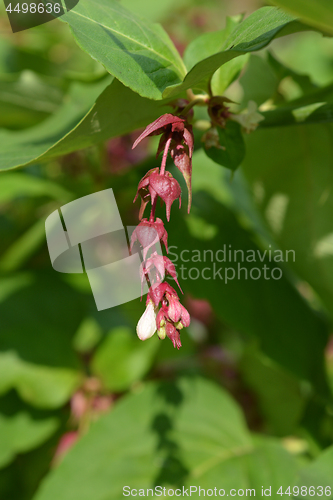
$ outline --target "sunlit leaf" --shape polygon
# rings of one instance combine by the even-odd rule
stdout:
[[[195,487],[224,489],[239,488],[254,488],[287,486],[295,481],[296,466],[292,457],[276,443],[253,441],[238,407],[226,392],[214,384],[202,379],[184,379],[171,384],[149,384],[139,393],[124,398],[110,414],[97,422],[88,434],[77,443],[57,469],[45,480],[34,500],[52,500],[60,497],[64,500],[91,500],[92,491],[96,500],[121,498],[126,485],[137,490],[165,486],[173,489]]]
[[[20,412],[13,416],[9,417],[0,414],[0,438],[1,442],[0,453],[0,468],[9,464],[17,454],[26,452],[40,445],[48,438],[52,435],[58,426],[57,419],[51,418],[40,420],[33,420],[29,414],[25,412]]]
[[[333,34],[333,6],[331,0],[270,0],[270,2],[286,10],[296,16],[300,18],[305,22],[310,25],[332,34]]]
[[[295,32],[304,30],[306,28],[296,21],[295,18],[274,7],[263,7],[252,14],[241,23],[235,29],[224,43],[223,50],[202,60],[195,65],[189,72],[182,83],[166,89],[163,94],[164,97],[175,95],[182,91],[192,87],[198,87],[202,88],[205,83],[207,84],[210,78],[219,67],[236,57],[244,54],[262,49],[270,43],[274,38]]]
[[[68,23],[80,47],[86,51],[95,59],[103,64],[108,71],[125,85],[142,96],[152,99],[161,99],[163,90],[168,86],[179,83],[185,75],[185,67],[174,45],[164,30],[160,25],[148,23],[138,16],[123,7],[115,0],[101,0],[97,3],[92,0],[80,0],[76,7],[65,15],[61,19]]]
[[[5,170],[29,164],[37,161],[40,162],[87,147],[116,136],[125,134],[144,126],[166,111],[165,101],[155,101],[143,98],[115,80],[107,87],[109,80],[96,84],[74,84],[71,93],[71,98],[60,110],[41,124],[21,132],[0,131],[0,169]],[[96,103],[90,107],[96,98]]]

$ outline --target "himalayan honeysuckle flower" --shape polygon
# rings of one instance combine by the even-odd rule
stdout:
[[[154,305],[152,301],[148,300],[146,308],[137,325],[136,331],[138,336],[140,340],[146,340],[153,336],[157,329],[156,324],[156,315]]]
[[[178,199],[181,208],[181,189],[179,183],[166,168],[168,153],[177,168],[182,173],[188,189],[188,212],[190,211],[192,196],[191,178],[192,174],[192,158],[194,147],[194,139],[192,126],[189,122],[194,116],[192,107],[197,104],[207,106],[210,122],[206,121],[202,138],[206,149],[215,148],[225,151],[231,146],[228,142],[221,144],[220,128],[225,129],[231,119],[238,122],[246,133],[253,131],[264,118],[257,110],[257,104],[253,101],[249,102],[247,111],[239,114],[231,114],[229,103],[235,103],[225,96],[214,96],[210,87],[208,95],[195,95],[190,88],[187,92],[190,101],[181,99],[172,104],[176,112],[164,114],[148,125],[133,144],[133,149],[147,136],[161,135],[158,147],[156,158],[162,153],[161,166],[150,169],[139,182],[134,202],[140,197],[141,203],[139,214],[140,222],[133,232],[131,240],[131,252],[134,245],[140,244],[142,248],[143,261],[140,267],[141,289],[142,295],[145,282],[149,287],[145,311],[138,323],[137,332],[140,339],[145,340],[151,337],[156,331],[159,339],[169,338],[178,350],[181,346],[180,332],[190,324],[190,314],[180,302],[176,291],[165,279],[167,275],[175,281],[182,293],[177,277],[175,266],[168,257],[158,254],[162,242],[168,254],[167,234],[163,221],[155,216],[158,199],[165,204],[167,221],[169,222],[172,203]],[[149,202],[151,206],[149,218],[142,218]]]
[[[164,280],[166,275],[171,276],[180,288],[174,264],[165,256],[158,254],[158,244],[163,244],[168,253],[167,236],[162,219],[154,217],[158,198],[165,203],[167,220],[170,220],[171,206],[177,198],[181,207],[181,189],[179,183],[166,168],[166,162],[169,151],[174,163],[183,175],[188,189],[188,211],[191,204],[191,177],[192,169],[193,137],[192,128],[184,115],[165,114],[149,125],[135,142],[133,148],[145,137],[153,135],[162,134],[159,145],[157,155],[163,151],[161,166],[150,169],[144,177],[140,180],[134,202],[140,195],[141,203],[139,217],[141,221],[132,233],[131,242],[131,251],[138,242],[142,247],[143,261],[140,267],[140,273],[142,289],[145,281],[150,285],[145,310],[137,325],[137,335],[142,341],[149,338],[157,331],[159,339],[169,338],[177,349],[181,348],[180,331],[190,323],[190,317],[187,311],[180,303],[176,290]],[[152,204],[149,218],[142,219],[145,210],[148,203]],[[179,113],[185,112],[186,102],[182,107],[178,106]]]

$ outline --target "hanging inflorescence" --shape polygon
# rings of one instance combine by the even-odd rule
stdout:
[[[258,113],[256,104],[250,101],[247,113],[232,114],[227,104],[232,102],[227,97],[221,96],[195,95],[189,90],[190,102],[183,99],[178,100],[176,114],[164,114],[148,126],[135,142],[133,148],[144,138],[154,135],[161,135],[157,155],[163,152],[161,166],[152,169],[140,180],[134,203],[140,195],[141,201],[139,216],[141,221],[132,234],[131,247],[138,241],[143,247],[143,262],[140,269],[142,288],[145,281],[149,282],[149,289],[145,311],[137,324],[137,334],[142,341],[148,339],[157,331],[159,338],[163,339],[167,336],[172,340],[174,347],[181,348],[180,331],[191,323],[188,311],[181,304],[176,290],[164,280],[166,274],[170,276],[176,281],[179,288],[175,267],[168,257],[159,255],[154,247],[157,243],[162,243],[168,253],[167,236],[162,219],[154,217],[158,198],[166,204],[166,220],[170,220],[171,205],[178,199],[181,207],[181,189],[178,182],[166,168],[167,157],[169,153],[175,165],[183,175],[188,189],[188,212],[190,211],[192,198],[191,178],[192,174],[192,158],[194,143],[192,128],[186,118],[193,115],[192,107],[196,105],[206,106],[209,117],[208,127],[202,137],[206,150],[213,148],[226,151],[229,144],[221,144],[221,138],[218,133],[218,129],[226,129],[229,121],[238,122],[244,132],[248,133],[256,129],[263,117]],[[236,164],[233,160],[228,167],[235,169],[243,157],[238,155]],[[149,202],[151,209],[149,219],[142,218]]]
[[[162,134],[157,152],[157,156],[163,151],[161,166],[149,170],[139,183],[137,192],[134,201],[140,196],[141,202],[139,217],[141,221],[132,234],[131,247],[138,241],[143,247],[143,261],[140,269],[142,285],[146,280],[150,285],[146,303],[146,309],[139,321],[137,327],[138,337],[142,340],[149,339],[156,331],[160,340],[169,337],[173,343],[174,347],[181,348],[180,331],[190,325],[190,314],[180,302],[177,292],[170,284],[164,281],[165,275],[172,276],[181,291],[177,278],[175,266],[168,257],[160,255],[153,248],[158,243],[162,243],[168,253],[167,234],[163,221],[155,216],[156,205],[159,197],[165,204],[167,221],[169,221],[172,204],[177,198],[181,207],[181,189],[179,183],[166,168],[167,157],[169,153],[174,163],[183,175],[188,189],[188,212],[190,211],[191,201],[191,185],[193,142],[193,132],[185,117],[171,114],[164,114],[148,126],[135,142],[133,148],[145,137]],[[149,219],[143,217],[145,209],[150,201],[151,209]],[[149,250],[151,254],[147,257]]]

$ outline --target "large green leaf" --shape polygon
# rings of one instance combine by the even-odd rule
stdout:
[[[59,111],[42,123],[30,129],[20,132],[0,131],[0,170],[6,170],[36,162],[40,162],[84,148],[105,140],[109,138],[130,132],[146,125],[165,112],[165,101],[155,101],[144,98],[133,92],[114,79],[110,85],[105,88],[109,80],[92,85],[74,84],[71,94],[71,98]],[[97,98],[96,102],[90,110],[91,104]]]
[[[54,500],[59,497],[65,500],[97,500],[122,498],[124,485],[137,489],[137,496],[141,488],[147,489],[156,486],[166,486],[172,489],[195,487],[225,489],[227,494],[231,488],[256,488],[258,496],[262,486],[275,488],[281,485],[294,484],[296,468],[293,458],[276,443],[257,443],[252,440],[239,408],[226,392],[210,382],[199,379],[184,379],[172,384],[150,384],[137,394],[125,397],[110,414],[98,421],[86,436],[82,438],[64,459],[60,466],[47,477],[36,495],[35,500]],[[198,494],[193,488],[191,497],[198,498]]]
[[[308,24],[331,34],[333,34],[333,5],[331,0],[270,0],[270,2],[281,7],[296,16],[300,18]]]
[[[333,130],[331,125],[300,125],[296,127],[288,127],[259,130],[247,138],[247,155],[243,165],[244,171],[254,191],[258,193],[256,201],[275,240],[282,249],[293,249],[296,257],[288,263],[300,278],[308,282],[316,291],[332,316],[333,312],[333,232],[332,212],[333,208],[332,183],[333,181],[331,163]]]
[[[250,52],[260,50],[269,44],[274,38],[295,32],[304,30],[306,28],[299,23],[294,18],[278,9],[273,7],[263,7],[252,14],[239,25],[235,29],[223,44],[223,50],[207,57],[196,64],[189,72],[182,83],[166,89],[163,94],[164,97],[169,97],[189,88],[203,87],[208,81],[219,67],[236,57]]]
[[[214,145],[204,149],[208,157],[212,159],[215,162],[233,171],[238,168],[245,156],[245,145],[240,125],[236,122],[229,120],[225,128],[217,127],[218,141],[218,146]]]
[[[142,96],[152,99],[161,99],[162,93],[166,87],[179,83],[186,73],[182,60],[171,40],[160,25],[148,23],[123,7],[115,0],[101,0],[97,3],[93,0],[80,0],[76,7],[65,15],[61,19],[68,23],[78,44],[95,59],[103,64],[107,70],[125,85]]]
[[[236,16],[233,18],[227,18],[226,27],[222,30],[215,32],[208,32],[198,37],[192,42],[188,46],[184,54],[184,62],[188,70],[192,69],[199,62],[217,53],[217,51],[223,49],[228,38],[235,29],[241,20],[241,16]],[[211,86],[214,95],[222,95],[225,90],[242,69],[246,63],[248,58],[248,54],[245,54],[226,63],[216,71],[213,77]],[[202,88],[206,91],[205,84]]]
[[[0,414],[0,439],[1,443],[0,452],[0,468],[9,464],[14,458],[16,454],[26,452],[42,444],[46,439],[52,435],[58,426],[58,421],[54,418],[50,418],[42,420],[33,420],[27,412],[21,412],[9,417]]]
[[[71,87],[67,98],[64,103],[57,112],[41,123],[26,130],[15,132],[3,130],[0,131],[0,170],[5,170],[28,164],[42,155],[50,148],[70,132],[82,119],[89,110],[101,92],[103,91],[110,81],[110,76],[94,84],[74,83]]]

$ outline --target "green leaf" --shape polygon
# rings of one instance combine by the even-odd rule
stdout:
[[[80,353],[89,353],[100,341],[102,337],[103,333],[101,328],[97,322],[93,317],[86,317],[83,321],[75,335],[73,341],[73,345],[74,349]],[[89,292],[91,290],[89,284]]]
[[[243,164],[243,168],[252,188],[263,194],[255,200],[274,239],[282,250],[293,249],[296,257],[288,263],[301,279],[309,283],[319,296],[333,318],[333,252],[332,237],[333,233],[332,216],[333,205],[331,165],[333,130],[331,125],[300,125],[296,127],[288,127],[258,130],[247,138],[247,154]]]
[[[248,61],[249,57],[249,54],[245,54],[245,55],[235,58],[226,63],[217,70],[214,74],[212,78],[211,85],[213,95],[222,95],[229,86],[238,76]]]
[[[305,124],[316,123],[328,123],[332,122],[333,84],[310,91],[303,79],[303,83],[307,88],[306,92],[304,88],[304,95],[285,104],[278,106],[274,109],[262,113],[266,120],[260,122],[259,127],[270,127],[290,125],[295,125],[301,123]]]
[[[61,464],[45,480],[33,500],[54,500],[58,498],[65,500],[91,500],[92,494],[95,500],[118,499],[123,495],[123,487],[127,485],[138,490],[152,488],[157,485],[173,489],[200,485],[204,489],[258,488],[257,496],[262,487],[293,484],[296,470],[294,459],[277,444],[269,442],[259,443],[253,441],[238,407],[225,391],[211,382],[200,379],[183,379],[172,384],[149,384],[139,393],[123,398],[109,415],[100,419],[66,456]]]
[[[97,3],[92,0],[80,0],[79,4],[60,19],[68,23],[78,44],[95,59],[104,65],[107,70],[125,85],[142,96],[152,99],[162,99],[162,93],[166,87],[179,83],[185,75],[185,68],[178,52],[170,39],[162,27],[156,24],[151,25],[139,17],[124,8],[115,0],[101,0]]]
[[[6,294],[0,304],[1,329],[0,344],[0,351],[15,350],[23,360],[37,364],[76,369],[80,367],[80,363],[72,348],[72,339],[87,310],[87,302],[85,298],[63,283],[56,272],[43,270],[39,275],[33,276],[28,286],[24,286],[24,280],[20,289],[14,289],[10,295]]]
[[[51,181],[22,173],[5,173],[1,175],[0,194],[0,203],[15,203],[16,199],[24,197],[44,197],[56,199],[61,203],[65,203],[71,200],[72,195],[61,186]],[[11,272],[18,269],[45,241],[45,219],[43,218],[36,222],[24,233],[10,245],[0,259],[0,272]]]
[[[262,115],[266,119],[260,123],[259,127],[263,128],[294,125],[301,124],[319,124],[332,123],[333,119],[333,103],[316,102],[305,106],[300,106],[300,104],[292,104],[279,107],[274,110],[263,112]]]
[[[1,175],[0,192],[0,203],[7,203],[21,197],[49,197],[65,203],[71,200],[72,195],[66,189],[54,182],[24,173],[7,173]]]
[[[0,272],[6,273],[16,271],[26,262],[45,241],[45,220],[41,219],[34,224],[9,247],[0,257]]]
[[[208,157],[212,159],[215,162],[231,170],[236,170],[239,166],[244,158],[245,154],[245,145],[240,124],[229,119],[225,128],[216,127],[219,139],[219,147],[212,146],[204,149]]]
[[[191,3],[191,0],[165,0],[162,2],[157,2],[154,0],[140,0],[140,4],[136,0],[121,0],[121,4],[128,10],[137,14],[138,15],[144,14],[145,19],[154,22],[161,22],[164,18],[169,16],[170,12],[176,9],[177,11],[182,8],[188,7]]]
[[[222,30],[210,33],[205,33],[197,38],[189,44],[184,54],[184,62],[189,71],[202,60],[214,55],[217,51],[225,48],[225,44],[228,38],[234,30],[241,20],[241,16],[236,16],[232,18],[227,18],[226,27]],[[239,73],[246,63],[249,55],[245,54],[228,62],[215,72],[212,79],[211,87],[214,95],[222,95],[225,90]],[[202,89],[206,90],[205,85]]]
[[[241,108],[246,107],[250,100],[254,101],[258,106],[274,96],[277,90],[279,82],[273,71],[268,64],[262,57],[251,55],[249,61],[249,63],[244,74],[239,81],[243,88],[244,93]]]
[[[1,77],[0,84],[0,127],[4,127],[16,129],[21,129],[39,122],[57,110],[63,101],[65,83],[58,79],[43,78],[28,69],[17,75],[5,75]]]
[[[233,31],[224,44],[224,50],[216,53],[204,59],[196,64],[189,72],[182,83],[166,89],[163,94],[164,97],[169,97],[177,94],[189,88],[203,87],[209,80],[217,69],[224,64],[236,57],[250,52],[260,50],[269,44],[274,38],[295,32],[304,30],[306,28],[296,21],[295,18],[273,7],[263,7],[252,14],[246,19]]]
[[[268,432],[282,436],[293,435],[299,424],[303,414],[307,398],[309,395],[304,389],[300,381],[257,350],[252,347],[246,350],[241,362],[241,372],[246,383],[256,395],[258,403],[265,421],[268,425]]]
[[[0,353],[0,394],[4,394],[11,389],[16,389],[21,398],[28,403],[39,408],[56,408],[65,404],[79,385],[81,381],[81,376],[77,371],[64,368],[55,368],[27,363],[21,360],[13,351]]]
[[[165,101],[155,101],[144,98],[133,92],[114,79],[106,89],[105,86],[109,80],[95,84],[74,84],[71,91],[71,99],[58,112],[41,124],[25,131],[19,132],[0,132],[0,170],[6,170],[36,162],[40,162],[90,146],[113,137],[125,134],[144,126],[166,112]],[[89,110],[91,104],[103,90],[93,107]]]
[[[333,6],[331,0],[270,0],[270,2],[286,10],[292,14],[298,17],[311,26],[313,26],[331,34],[333,34]]]
[[[273,56],[270,52],[267,52],[267,61],[274,72],[279,82],[285,78],[291,78],[299,87],[304,94],[312,93],[313,92],[319,90],[317,84],[313,83],[311,77],[305,71],[309,68],[304,68],[302,72],[299,73],[290,67],[285,65],[280,61]]]
[[[329,498],[332,496],[333,486],[332,472],[333,462],[333,447],[331,446],[321,453],[317,459],[307,466],[302,468],[299,472],[299,478],[296,484],[298,485],[300,493],[302,485],[307,488],[303,490],[302,498],[303,497],[308,499],[313,497],[313,490],[319,496],[321,496],[321,491],[325,497]],[[312,486],[311,491],[308,489]]]
[[[69,93],[65,102],[56,113],[41,123],[35,126],[25,130],[16,132],[0,130],[0,170],[5,170],[28,164],[34,161],[46,152],[73,129],[82,119],[91,107],[95,100],[110,82],[110,77],[93,84],[75,83],[71,86]]]
[[[40,445],[54,433],[58,426],[58,422],[56,418],[51,418],[40,420],[33,420],[27,412],[20,412],[13,416],[7,417],[0,413],[0,438],[1,442],[0,455],[0,468],[9,464],[15,457],[19,453],[24,453]]]
[[[229,37],[241,20],[241,16],[236,16],[234,17],[227,17],[225,28],[219,31],[204,33],[193,40],[187,47],[184,53],[184,63],[189,71],[199,62],[215,54],[220,50],[225,49],[226,43]]]
[[[143,378],[151,366],[153,361],[154,356],[160,344],[157,337],[153,338],[150,342],[139,342],[136,336],[131,329],[124,327],[120,327],[110,331],[106,339],[98,349],[92,361],[91,368],[93,372],[101,379],[106,387],[112,391],[122,391],[127,389],[135,382]]]

